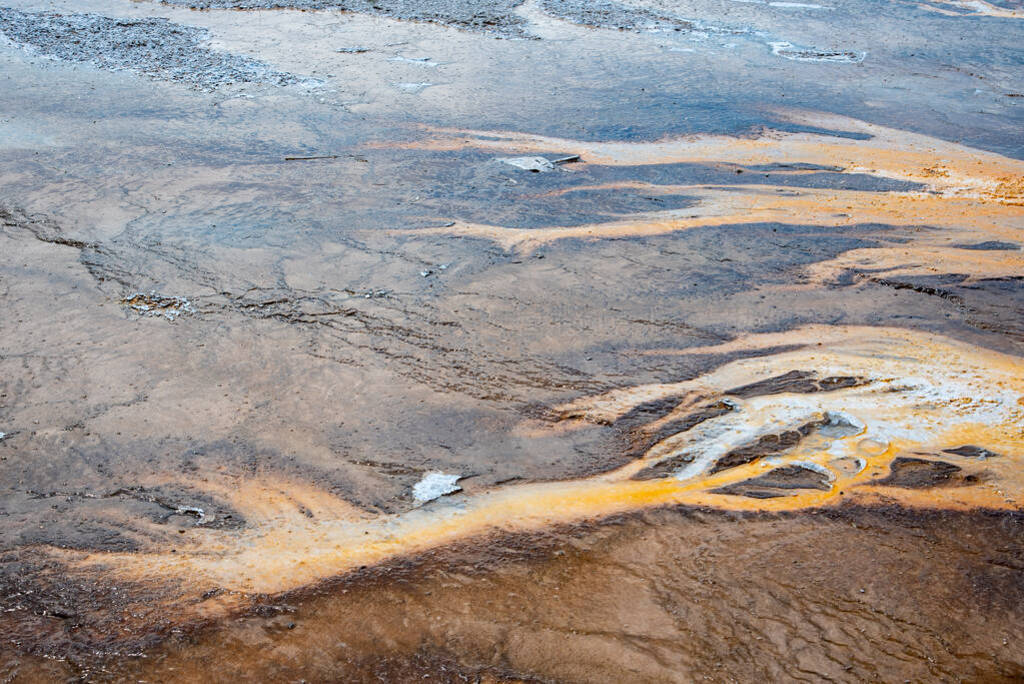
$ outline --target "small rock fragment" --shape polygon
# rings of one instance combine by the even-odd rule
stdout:
[[[191,515],[197,518],[195,525],[203,525],[213,521],[215,518],[214,514],[207,515],[204,509],[198,507],[188,506],[178,506],[175,512],[180,515]]]
[[[388,61],[408,63],[423,66],[432,67],[436,67],[440,66],[440,63],[434,61],[427,57],[417,57],[413,58],[400,56],[395,56],[389,59]]]
[[[433,83],[425,82],[405,82],[394,84],[396,87],[404,92],[412,94],[417,94],[421,92],[425,89],[434,85]]]
[[[554,163],[543,157],[537,156],[527,156],[525,157],[518,157],[500,158],[499,161],[523,170],[537,173],[553,171],[556,167]]]
[[[138,292],[123,298],[121,302],[124,307],[142,316],[159,317],[172,321],[180,316],[195,314],[196,310],[190,301],[184,297],[159,295],[155,292],[146,293]]]
[[[801,48],[784,41],[768,43],[773,53],[786,59],[797,61],[814,62],[849,63],[861,63],[865,58],[867,53],[850,51],[825,51],[808,48]]]

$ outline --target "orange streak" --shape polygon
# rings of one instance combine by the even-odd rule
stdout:
[[[977,349],[935,335],[877,328],[831,328],[822,325],[781,334],[754,336],[728,344],[750,350],[780,343],[821,341],[796,351],[735,361],[692,381],[626,389],[559,407],[585,418],[612,420],[649,399],[681,395],[683,407],[720,397],[729,388],[797,370],[811,370],[821,375],[853,375],[867,379],[868,385],[808,395],[781,394],[738,400],[736,410],[660,441],[641,458],[609,473],[571,481],[512,485],[456,496],[399,514],[371,517],[355,514],[346,503],[304,485],[269,479],[221,489],[222,495],[247,515],[248,525],[242,530],[192,529],[185,546],[139,553],[96,553],[77,560],[78,567],[106,567],[133,579],[164,583],[170,580],[206,588],[213,585],[241,592],[274,593],[294,589],[352,569],[497,530],[521,532],[664,504],[689,504],[736,510],[793,510],[829,505],[848,498],[872,500],[882,495],[913,506],[1020,508],[1024,499],[1024,364],[1018,358]],[[767,434],[831,415],[844,415],[856,426],[840,436],[812,435],[785,454],[712,473],[710,467],[719,453],[748,444]],[[922,453],[961,465],[965,473],[978,473],[976,485],[918,490],[873,485],[896,455]],[[785,465],[813,468],[829,475],[828,490],[803,489],[775,499],[754,499],[715,491]],[[692,460],[677,476],[652,480],[631,480],[637,470],[682,453]],[[967,444],[986,448],[1001,455],[984,461],[940,454],[941,450]],[[312,500],[318,513],[311,519],[299,509]]]

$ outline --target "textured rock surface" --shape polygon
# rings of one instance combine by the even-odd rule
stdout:
[[[200,680],[221,672],[263,680],[692,680],[1012,680],[1021,676],[1022,580],[1024,265],[1020,219],[1024,200],[1019,8],[974,2],[565,2],[165,3],[118,0],[8,0],[0,18],[0,679]],[[422,505],[416,487],[440,474],[458,489]],[[554,169],[534,174],[498,160],[546,158]]]

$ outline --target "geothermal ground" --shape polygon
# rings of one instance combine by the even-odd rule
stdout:
[[[627,3],[575,0],[2,0],[0,14],[0,681],[443,681],[448,682],[1021,681],[1024,667],[1024,6],[1017,0],[633,0]]]

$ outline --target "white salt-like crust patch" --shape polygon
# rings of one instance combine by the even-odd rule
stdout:
[[[866,52],[817,50],[809,48],[802,48],[785,41],[769,42],[773,54],[795,61],[846,63],[861,63],[866,56]]]
[[[429,67],[437,67],[441,64],[432,60],[428,57],[416,58],[412,58],[400,56],[396,56],[388,59],[388,61],[406,63]]]
[[[433,83],[425,82],[401,82],[394,85],[399,89],[405,92],[415,94],[422,92],[425,89],[434,85]]]
[[[546,158],[538,156],[528,156],[524,157],[517,157],[501,158],[500,161],[504,163],[526,171],[537,172],[546,172],[555,170],[555,164]]]
[[[425,503],[454,492],[462,490],[456,483],[462,476],[458,474],[449,474],[438,471],[426,473],[413,487],[413,496],[415,501],[419,503]]]

